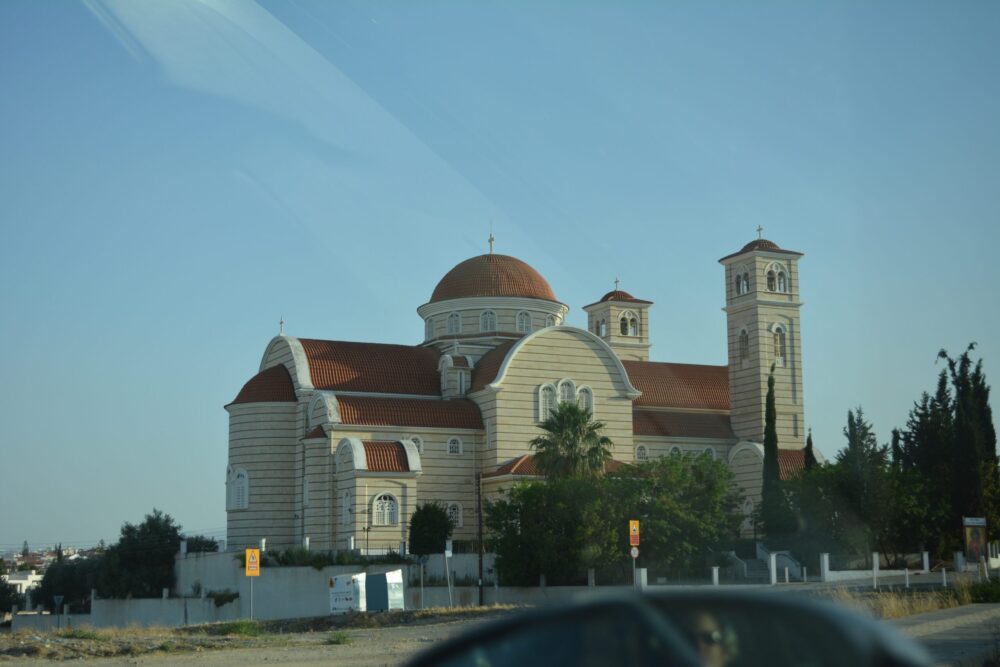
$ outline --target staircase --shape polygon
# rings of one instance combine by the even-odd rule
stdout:
[[[761,583],[765,584],[770,583],[770,576],[768,563],[763,560],[757,559],[749,559],[744,561],[746,566],[746,572],[745,583]]]

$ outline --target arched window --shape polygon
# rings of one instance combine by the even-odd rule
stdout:
[[[743,294],[742,276],[736,273],[734,280],[734,290],[737,296]]]
[[[447,514],[449,519],[452,523],[453,527],[458,528],[463,527],[463,509],[460,503],[449,503],[447,506]]]
[[[372,507],[372,525],[381,526],[389,526],[398,524],[398,501],[391,495],[386,493],[378,496],[373,500]]]
[[[605,338],[608,334],[608,329],[606,320],[602,319],[599,324],[599,331],[598,335]]]
[[[409,438],[416,448],[419,453],[423,454],[423,443],[422,439],[418,436],[412,436]]]
[[[594,407],[593,392],[589,387],[581,387],[577,393],[579,406],[592,415]]]
[[[671,456],[681,456],[682,452],[680,448],[676,446],[675,446],[671,448],[670,453]]]
[[[249,477],[247,471],[241,468],[228,468],[227,491],[228,509],[233,510],[240,510],[247,509],[249,504]]]
[[[774,270],[768,270],[766,276],[766,282],[767,290],[772,292],[776,290],[776,276]]]
[[[776,366],[782,367],[785,365],[786,353],[786,336],[785,329],[780,325],[773,328],[774,359]]]
[[[620,333],[623,337],[628,335],[628,330],[629,326],[628,321],[628,317],[622,316],[620,320]]]
[[[521,311],[517,314],[516,321],[517,331],[523,333],[530,333],[532,325],[531,316],[528,312]]]
[[[427,318],[425,321],[425,339],[429,339],[433,337],[433,322],[432,318]]]
[[[634,317],[629,320],[629,336],[639,336],[638,320]]]
[[[556,407],[556,391],[553,385],[549,384],[542,386],[539,391],[539,410],[538,421],[545,421]]]
[[[350,492],[345,492],[342,497],[341,516],[341,521],[342,525],[351,525],[352,505],[352,497]]]
[[[447,450],[449,455],[458,455],[462,454],[463,444],[460,438],[454,437],[449,439],[447,445]]]
[[[743,291],[744,295],[745,294],[749,293],[750,289],[749,273],[745,272],[742,277]]]
[[[787,286],[787,282],[786,275],[783,271],[779,271],[777,275],[777,291],[782,293],[786,293],[788,291]]]
[[[636,447],[635,457],[637,461],[644,461],[648,460],[648,453],[647,449],[644,445],[640,445]]]
[[[560,381],[559,386],[559,399],[560,403],[574,402],[576,399],[576,387],[572,380],[567,378]]]
[[[738,340],[739,352],[739,359],[741,364],[747,362],[749,359],[749,337],[746,329],[742,329],[739,334]]]
[[[554,316],[552,315],[547,315],[546,318],[545,322],[545,326],[548,327],[554,326],[556,325],[556,321]]]
[[[497,330],[497,321],[495,312],[491,311],[484,311],[480,317],[480,330],[484,332],[492,332]]]
[[[461,314],[454,312],[449,315],[447,323],[447,330],[448,334],[459,334],[461,331]]]

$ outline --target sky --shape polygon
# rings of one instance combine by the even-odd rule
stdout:
[[[265,1],[0,0],[0,549],[113,542],[123,521],[138,522],[155,507],[173,516],[188,533],[224,537],[228,404],[252,375],[283,318],[287,334],[304,337],[416,344],[424,331],[416,311],[451,266],[486,251],[491,224],[497,249],[535,266],[571,310],[567,323],[586,327],[583,309],[614,285],[650,301],[653,360],[725,365],[724,270],[716,261],[755,238],[758,225],[779,246],[799,251],[805,415],[818,448],[830,458],[842,447],[847,410],[861,405],[884,442],[941,369],[935,353],[977,343],[989,378],[1000,373],[1000,299],[996,297],[1000,160],[1000,4],[993,2],[443,2]]]

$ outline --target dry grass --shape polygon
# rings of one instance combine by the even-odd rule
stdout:
[[[960,582],[954,588],[932,592],[861,592],[844,589],[836,589],[829,592],[829,599],[845,605],[879,619],[891,619],[961,606],[972,602],[971,586]]]

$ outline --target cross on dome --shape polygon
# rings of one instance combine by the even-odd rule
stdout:
[[[764,230],[765,229],[761,226],[759,224],[756,230],[758,234],[758,239],[763,239],[762,234]]]

